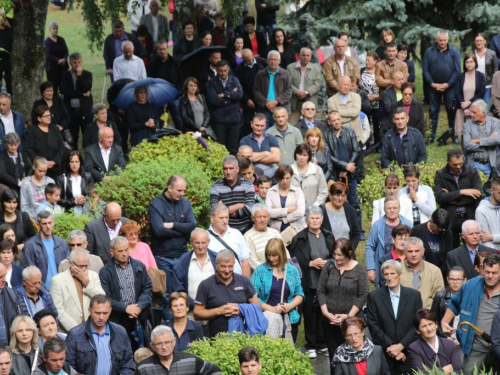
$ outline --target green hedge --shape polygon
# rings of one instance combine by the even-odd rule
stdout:
[[[91,216],[83,215],[75,216],[72,210],[55,216],[54,219],[55,223],[54,230],[55,235],[62,238],[66,240],[68,235],[70,231],[75,230],[84,230],[85,224],[92,220]]]
[[[250,346],[254,347],[260,352],[262,365],[261,375],[314,375],[314,370],[309,359],[305,354],[298,352],[290,341],[279,339],[273,339],[267,336],[257,335],[252,337],[246,334],[235,332],[231,333],[220,333],[215,338],[194,342],[188,352],[197,355],[206,360],[216,364],[221,368],[223,374],[227,375],[240,374],[238,367],[238,353],[243,347]]]
[[[437,366],[436,364],[432,369],[428,369],[428,372],[424,372],[420,370],[413,370],[413,375],[442,375],[445,373],[444,372],[440,370]],[[476,367],[473,373],[473,375],[494,375],[493,371],[492,370],[488,371],[486,371],[483,366],[483,369],[479,370]],[[455,372],[452,372],[452,375],[459,375]]]

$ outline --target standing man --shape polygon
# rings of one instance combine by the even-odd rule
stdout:
[[[115,58],[113,65],[113,75],[115,80],[122,79],[122,78],[135,80],[139,80],[147,78],[147,75],[143,59],[134,55],[134,47],[133,43],[129,41],[122,42],[122,55]]]
[[[201,41],[195,34],[194,24],[192,20],[187,20],[182,26],[184,33],[184,37],[178,40],[174,47],[173,52],[173,56],[180,62],[184,56],[192,52],[201,46]]]
[[[290,123],[293,125],[297,124],[303,111],[303,106],[306,101],[312,102],[315,107],[318,105],[318,92],[320,91],[323,84],[323,79],[321,67],[317,64],[311,63],[312,53],[311,49],[304,47],[300,50],[299,61],[292,63],[287,66],[287,70],[290,74],[292,79],[292,96],[290,102],[291,106]],[[316,115],[315,111],[312,115]]]
[[[196,227],[196,221],[190,201],[184,198],[186,187],[186,182],[181,176],[173,175],[168,179],[166,187],[162,194],[152,200],[149,205],[148,212],[151,228],[151,245],[158,268],[165,272],[167,279],[167,298],[174,290],[174,277],[173,268],[181,256],[188,251],[187,244],[190,234]]]
[[[130,341],[124,328],[120,325],[110,321],[109,320],[112,311],[111,307],[112,303],[109,297],[103,294],[99,294],[92,297],[88,308],[88,319],[77,326],[70,331],[66,339],[67,349],[67,362],[81,374],[130,375],[134,374],[133,354]]]
[[[106,295],[110,298],[113,311],[111,311],[110,320],[124,327],[132,341],[132,347],[134,351],[139,348],[139,343],[133,339],[132,333],[135,329],[136,324],[141,324],[144,328],[144,324],[149,316],[149,309],[152,299],[152,283],[150,278],[143,263],[134,259],[129,256],[129,246],[128,241],[125,237],[118,236],[110,242],[110,250],[114,260],[103,267],[99,274],[102,287]]]
[[[482,183],[479,175],[477,171],[474,167],[468,165],[464,165],[464,155],[462,150],[457,148],[448,150],[447,155],[447,165],[436,172],[434,180],[434,192],[436,200],[440,207],[446,209],[450,215],[450,228],[453,233],[453,248],[459,247],[459,237],[462,225],[466,220],[471,220],[475,218],[475,212],[480,200],[482,187]]]
[[[53,299],[49,292],[42,283],[42,274],[38,268],[34,266],[27,266],[22,273],[22,284],[16,286],[14,290],[20,295],[28,309],[29,315],[32,319],[36,314],[37,312],[46,309],[50,310],[57,319],[58,315],[58,312]]]
[[[129,0],[127,11],[127,17],[130,21],[130,25],[131,29],[133,35],[137,36],[137,29],[139,24],[143,24],[140,21],[143,16],[150,14],[151,10],[147,0]],[[152,30],[148,29],[149,32],[152,36]]]
[[[240,114],[240,107],[239,102],[243,96],[242,88],[237,78],[229,74],[229,62],[222,60],[217,63],[217,74],[216,78],[208,80],[206,98],[211,110],[211,119],[212,127],[217,137],[218,142],[225,146],[231,155],[236,155],[238,150]]]
[[[83,230],[73,230],[68,233],[67,244],[70,252],[78,248],[81,249],[87,249],[88,245],[87,236]],[[97,273],[98,273],[103,266],[103,262],[100,257],[89,253],[88,255],[89,259],[89,265],[88,269]],[[58,271],[60,273],[64,272],[70,268],[69,260],[65,259],[59,264]]]
[[[337,39],[334,43],[334,55],[330,56],[325,62],[323,66],[323,72],[327,87],[327,95],[330,97],[336,94],[339,90],[340,78],[343,76],[351,77],[355,76],[360,78],[360,69],[359,65],[355,59],[346,55],[347,45],[345,41],[341,39]]]
[[[493,319],[498,309],[500,298],[500,256],[497,254],[493,254],[486,257],[483,263],[484,273],[484,277],[480,276],[466,282],[458,293],[453,296],[447,306],[447,309],[441,322],[442,333],[449,334],[456,332],[465,357],[464,359],[462,371],[464,375],[473,375],[475,367],[480,368],[484,365],[487,371],[493,368],[495,357],[491,349],[491,345],[480,335],[476,334],[473,329],[467,329],[465,332],[460,329],[456,330],[449,324],[456,315],[460,314],[459,326],[461,322],[469,322],[489,335],[491,334],[491,328]]]
[[[168,41],[160,41],[157,45],[157,56],[149,63],[148,70],[148,77],[155,78],[160,78],[165,80],[177,87],[179,78],[178,73],[178,67],[176,62],[172,56],[168,52]]]
[[[409,116],[404,108],[400,107],[395,110],[393,116],[394,128],[386,133],[383,140],[381,155],[381,164],[382,168],[388,168],[391,163],[395,162],[400,166],[411,164],[425,163],[427,160],[426,146],[421,132],[413,127],[408,127]]]
[[[21,114],[11,109],[12,101],[11,96],[6,93],[0,93],[0,124],[3,126],[0,126],[0,153],[6,150],[5,136],[9,133],[16,133],[19,137],[20,142],[19,149],[22,150],[23,148],[23,140],[26,132],[26,128],[24,120]]]
[[[248,180],[244,179],[239,176],[239,166],[238,161],[235,156],[229,155],[224,158],[222,163],[224,178],[217,181],[211,186],[210,195],[210,203],[212,207],[216,205],[223,204],[229,208],[229,225],[233,228],[243,233],[247,231],[251,225],[251,216],[250,212],[255,202],[255,194],[253,184]]]
[[[65,342],[60,338],[56,336],[48,339],[44,344],[43,349],[42,361],[37,367],[32,374],[37,375],[53,375],[51,374],[60,375],[77,375],[76,371],[66,362],[66,350],[67,348]]]
[[[500,120],[493,117],[488,116],[488,107],[484,100],[480,99],[473,102],[470,106],[471,118],[464,124],[463,143],[463,147],[465,155],[465,162],[488,176],[499,176],[500,154],[499,148],[500,144]]]
[[[26,262],[28,266],[35,266],[42,272],[42,280],[45,284],[46,288],[50,290],[50,280],[58,273],[57,269],[61,261],[69,256],[69,250],[65,241],[60,237],[53,235],[53,231],[55,223],[51,213],[47,211],[42,211],[36,216],[40,227],[40,232],[35,236],[26,241],[23,251]]]
[[[5,346],[9,345],[10,339],[10,330],[12,323],[17,316],[22,315],[29,315],[27,307],[21,296],[12,289],[6,285],[6,280],[7,270],[4,265],[0,263],[0,337],[0,346]]]
[[[303,138],[300,130],[288,123],[288,112],[286,108],[282,107],[276,107],[274,111],[274,119],[275,125],[268,129],[268,133],[276,137],[278,141],[281,155],[281,159],[278,165],[291,165],[295,162],[294,153],[295,149],[299,144],[303,143]]]
[[[381,89],[381,95],[385,89],[389,88],[392,84],[391,78],[395,72],[401,72],[403,75],[403,82],[407,81],[409,75],[407,66],[405,62],[398,59],[397,56],[397,45],[394,43],[389,43],[385,45],[385,52],[386,58],[377,63],[376,68],[376,82],[377,86]]]
[[[491,179],[490,195],[480,202],[475,214],[475,217],[481,228],[481,242],[486,246],[499,250],[500,248],[500,222],[498,219],[497,214],[500,204],[500,177],[497,176]]]
[[[429,85],[429,90],[428,94],[429,98],[430,106],[429,112],[431,121],[431,136],[430,141],[434,142],[436,135],[440,106],[443,99],[448,119],[448,128],[454,129],[455,113],[452,108],[453,102],[455,95],[454,90],[454,86],[461,71],[461,60],[460,55],[457,49],[448,43],[449,39],[448,32],[444,30],[439,30],[436,37],[436,44],[428,48],[423,56],[422,68],[425,82]],[[458,138],[454,136],[455,143],[458,143]]]
[[[392,118],[393,114],[393,108],[398,101],[402,100],[403,96],[402,93],[401,88],[404,82],[404,74],[399,71],[395,71],[390,75],[391,80],[391,84],[381,95],[382,100],[381,103],[381,113],[382,117],[381,121],[382,127],[382,131],[384,134],[393,128]]]
[[[152,35],[155,46],[156,47],[159,41],[168,42],[169,38],[169,22],[166,16],[159,13],[160,5],[159,0],[149,0],[149,7],[150,13],[145,12],[140,19],[140,24],[144,25],[148,28],[148,32]]]
[[[290,108],[290,100],[293,92],[292,85],[292,79],[289,72],[280,68],[281,55],[278,51],[273,50],[268,53],[267,59],[268,67],[258,72],[255,78],[253,93],[257,112],[265,113],[267,119],[266,128],[267,129],[274,125],[274,121],[273,114],[278,106],[285,107],[289,112]]]
[[[316,126],[324,135],[328,128],[326,124],[321,121],[314,119],[317,113],[316,106],[312,101],[307,101],[302,104],[301,115],[302,113],[302,119],[294,126],[299,129],[304,139],[308,130]]]
[[[407,356],[407,347],[416,340],[418,336],[409,317],[413,317],[415,312],[422,308],[422,300],[419,291],[399,285],[402,277],[402,266],[397,260],[388,260],[382,264],[381,273],[386,281],[386,286],[374,290],[368,294],[368,325],[374,344],[381,346],[385,353],[386,360],[392,374],[402,375],[412,371]]]
[[[217,66],[218,62],[222,60],[222,56],[220,50],[211,50],[208,56],[208,63],[200,72],[196,72],[196,76],[198,79],[198,88],[200,93],[205,94],[208,82],[209,81],[217,76]],[[229,69],[229,74],[232,75],[231,69]]]
[[[70,70],[62,74],[61,79],[61,93],[64,97],[64,102],[71,118],[70,129],[75,146],[78,143],[80,128],[83,136],[87,124],[92,122],[93,117],[92,112],[93,100],[91,91],[93,80],[92,73],[82,69],[82,55],[76,52],[69,55],[69,60]]]
[[[122,210],[119,204],[115,202],[111,202],[106,205],[102,217],[91,221],[86,224],[84,230],[88,240],[88,244],[87,249],[90,253],[100,257],[104,264],[109,263],[113,258],[110,252],[110,241],[117,237],[122,224],[130,219],[122,217]]]

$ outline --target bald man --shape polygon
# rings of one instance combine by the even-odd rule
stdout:
[[[91,254],[99,256],[105,265],[112,260],[112,256],[110,252],[110,241],[117,237],[122,224],[130,219],[122,217],[122,210],[119,204],[115,202],[112,202],[107,204],[101,218],[96,219],[91,221],[85,225],[84,231],[87,236],[88,246],[87,244],[87,249]]]

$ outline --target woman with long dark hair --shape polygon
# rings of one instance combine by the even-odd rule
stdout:
[[[21,250],[24,248],[24,242],[30,238],[36,235],[36,231],[30,218],[28,213],[20,211],[19,196],[16,190],[9,189],[2,193],[0,197],[0,201],[2,208],[0,212],[0,224],[6,223],[11,225],[15,232],[15,234],[18,244],[18,249]]]
[[[285,70],[290,63],[296,62],[296,58],[294,50],[292,45],[288,41],[285,32],[282,28],[277,28],[273,30],[273,31],[271,40],[267,48],[267,51],[275,50],[279,52],[281,57],[280,66]]]

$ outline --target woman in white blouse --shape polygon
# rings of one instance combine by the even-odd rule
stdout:
[[[81,214],[86,201],[85,194],[85,190],[88,185],[89,184],[94,182],[90,173],[85,171],[82,157],[79,151],[74,150],[69,153],[68,157],[65,161],[65,173],[59,176],[58,177],[56,182],[61,188],[61,197],[58,204],[62,206],[68,211],[73,208],[76,215],[77,214]]]
[[[400,191],[400,182],[398,176],[394,174],[389,174],[385,180],[385,195],[384,197],[374,201],[373,204],[372,225],[381,217],[385,215],[384,206],[385,198],[389,196],[394,196],[399,197],[400,205],[400,215],[412,221],[412,205],[411,201],[408,197],[402,196],[398,196],[398,192]]]

